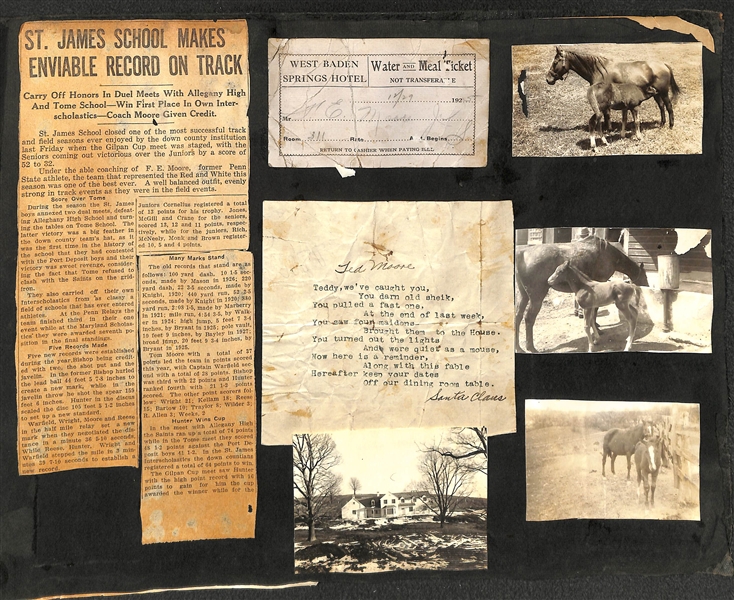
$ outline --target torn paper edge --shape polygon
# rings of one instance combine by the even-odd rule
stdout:
[[[58,595],[46,596],[37,598],[34,600],[61,600],[73,598],[106,597],[149,594],[168,592],[180,592],[229,589],[233,590],[242,589],[276,590],[303,587],[313,587],[318,585],[318,581],[306,581],[285,584],[269,585],[260,584],[244,585],[214,586],[205,586],[178,588],[158,588],[138,591],[118,592],[106,592]]]
[[[625,15],[617,16],[596,16],[570,17],[578,19],[627,19],[633,21],[646,28],[652,30],[657,29],[665,31],[671,31],[692,36],[712,53],[716,53],[714,38],[708,29],[685,20],[680,17],[674,16],[641,17]],[[569,17],[554,17],[554,19],[568,19]]]
[[[355,170],[350,168],[344,167],[338,164],[336,164],[336,168],[339,174],[342,178],[346,178],[355,176],[356,175],[356,171]]]

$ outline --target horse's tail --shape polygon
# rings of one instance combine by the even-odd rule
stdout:
[[[522,274],[523,276],[525,268],[524,253],[521,251],[517,251],[515,257],[515,277],[516,289],[521,290],[527,294],[527,291],[523,279]]]
[[[672,68],[666,64],[666,66],[670,73],[670,87],[672,94],[672,99],[674,102],[677,98],[681,91],[675,79]]]

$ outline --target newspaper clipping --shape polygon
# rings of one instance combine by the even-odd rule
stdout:
[[[278,167],[481,167],[487,165],[487,145],[489,98],[489,39],[271,39],[269,45],[270,134],[269,164]]]
[[[297,202],[265,202],[263,236],[263,444],[288,444],[295,433],[371,428],[460,426],[469,423],[487,427],[490,435],[515,431],[513,326],[513,286],[512,207],[510,202]]]
[[[85,467],[139,465],[139,386],[143,384],[145,450],[142,456],[145,541],[253,536],[255,515],[252,284],[247,187],[249,172],[247,27],[245,21],[26,22],[20,33],[20,166],[18,196],[19,258],[17,276],[18,331],[17,348],[19,473],[31,474]],[[176,498],[176,519],[162,508],[180,494],[191,505],[201,502],[205,490],[217,491],[218,527],[205,523]],[[138,335],[143,349],[142,383],[138,371]]]

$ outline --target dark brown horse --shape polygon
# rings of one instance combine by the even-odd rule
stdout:
[[[618,62],[602,56],[594,55],[579,49],[557,46],[555,57],[546,75],[547,83],[552,85],[571,71],[575,72],[590,84],[606,82],[633,84],[644,90],[653,85],[657,93],[654,97],[659,108],[661,117],[661,127],[666,123],[665,111],[667,108],[671,129],[675,123],[672,103],[680,91],[670,66],[660,61],[644,61]],[[609,129],[609,117],[605,114],[605,129]]]
[[[654,507],[654,499],[656,486],[656,482],[661,465],[662,457],[662,441],[660,437],[655,437],[649,440],[645,440],[638,442],[635,448],[635,463],[637,474],[637,492],[638,502],[641,502],[640,486],[644,486],[645,496],[645,504],[646,508],[650,506]]]
[[[602,476],[606,478],[605,471],[605,467],[607,456],[611,457],[611,473],[615,474],[614,466],[615,460],[618,455],[625,455],[627,459],[627,480],[630,481],[631,461],[631,457],[636,451],[637,444],[652,435],[652,424],[649,422],[643,422],[632,428],[628,429],[612,429],[607,432],[604,437],[603,443]]]
[[[519,343],[519,326],[525,317],[526,347],[528,352],[537,352],[533,339],[533,327],[542,303],[550,288],[548,280],[557,268],[567,261],[591,279],[605,283],[616,271],[626,274],[637,286],[648,286],[647,277],[642,264],[635,263],[623,252],[608,242],[595,236],[591,236],[576,242],[557,244],[543,244],[524,247],[516,251],[515,272],[516,295],[515,334],[515,347],[517,352],[523,352]],[[552,286],[558,291],[571,294],[572,290],[566,282]]]

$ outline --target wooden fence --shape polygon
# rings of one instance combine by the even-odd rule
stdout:
[[[672,467],[674,479],[674,487],[679,490],[679,499],[683,502],[694,504],[699,504],[700,485],[699,458],[700,448],[700,427],[697,419],[693,420],[690,413],[685,409],[674,406],[671,416],[664,418],[665,424],[666,440],[672,459]]]

